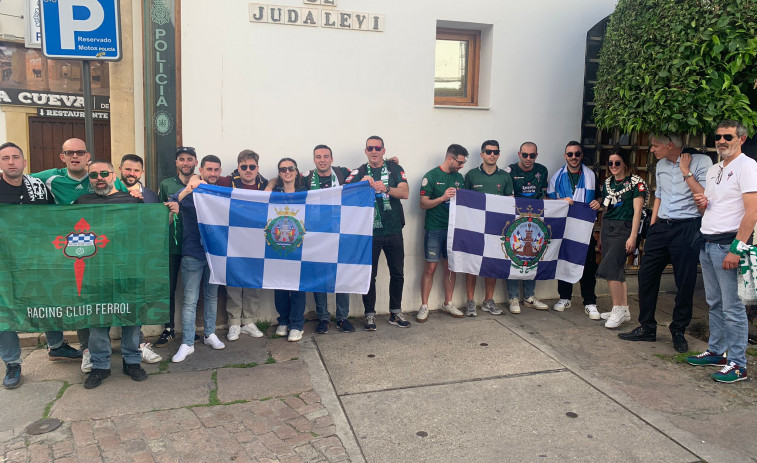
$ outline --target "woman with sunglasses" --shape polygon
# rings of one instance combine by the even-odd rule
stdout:
[[[301,291],[283,290],[274,290],[275,307],[279,315],[276,336],[288,336],[288,341],[300,341],[303,333],[306,293]],[[290,158],[282,158],[278,164],[278,178],[269,182],[266,191],[285,193],[291,193],[309,190],[309,186],[299,172],[295,161]]]
[[[608,176],[601,186],[600,199],[589,203],[592,209],[602,212],[600,221],[601,225],[600,239],[598,246],[603,255],[596,276],[607,280],[613,303],[612,311],[601,314],[601,318],[606,319],[605,328],[617,328],[623,323],[631,320],[627,297],[627,287],[625,281],[625,264],[628,256],[635,251],[643,206],[646,198],[646,185],[642,178],[633,173],[633,167],[629,162],[630,156],[627,151],[618,149],[610,155],[607,165]]]

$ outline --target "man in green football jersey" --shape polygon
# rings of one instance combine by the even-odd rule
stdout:
[[[442,164],[425,174],[421,184],[420,195],[420,207],[426,211],[425,222],[424,249],[426,261],[421,281],[421,290],[422,304],[416,317],[418,322],[425,322],[428,316],[428,300],[432,286],[435,271],[439,262],[444,260],[444,288],[445,296],[441,311],[460,319],[464,314],[451,302],[455,283],[455,273],[450,271],[447,264],[447,235],[449,215],[450,200],[464,184],[463,176],[459,172],[467,160],[468,152],[462,145],[452,144],[447,149],[445,158]]]
[[[532,142],[524,142],[520,147],[518,154],[519,162],[509,166],[510,175],[513,181],[514,196],[535,199],[544,199],[549,179],[546,167],[536,162],[538,151],[536,144]],[[548,306],[535,298],[535,280],[523,280],[524,306],[539,310],[547,310]],[[520,313],[520,297],[519,280],[507,280],[508,296],[510,300],[510,313]]]
[[[485,140],[481,147],[482,164],[468,171],[464,178],[465,189],[491,194],[509,196],[513,194],[512,180],[509,173],[497,167],[497,161],[500,155],[500,146],[496,140]],[[494,304],[493,296],[496,283],[496,279],[486,277],[485,282],[485,296],[481,309],[494,315],[502,314],[502,310]],[[474,297],[476,284],[476,275],[468,274],[466,278],[467,301],[465,315],[471,317],[477,316],[476,305]]]

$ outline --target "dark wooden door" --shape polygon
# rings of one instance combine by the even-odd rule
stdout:
[[[29,117],[29,172],[35,172],[64,166],[59,156],[63,142],[68,139],[75,138],[85,139],[84,120],[40,117]],[[108,121],[94,120],[94,149],[88,147],[94,159],[111,160],[111,153],[110,126]]]

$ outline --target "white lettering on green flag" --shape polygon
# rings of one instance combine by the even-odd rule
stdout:
[[[88,327],[152,325],[167,323],[169,306],[167,208],[161,204],[110,204],[104,205],[38,206],[0,206],[0,330],[31,331],[78,329]]]

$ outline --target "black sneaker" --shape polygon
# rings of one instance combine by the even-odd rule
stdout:
[[[374,315],[367,315],[365,318],[364,330],[369,331],[376,331],[377,327],[376,328],[375,317]]]
[[[65,342],[59,347],[54,349],[50,349],[48,352],[48,356],[49,360],[77,361],[82,360],[82,352],[72,347]]]
[[[340,332],[354,332],[355,328],[352,324],[348,319],[344,319],[336,322],[337,326]]]
[[[676,352],[683,353],[688,351],[688,344],[684,336],[684,333],[680,332],[675,332],[677,333],[672,333],[674,349]]]
[[[19,364],[6,364],[7,371],[3,381],[3,386],[7,389],[12,389],[17,387],[20,385],[21,365]]]
[[[194,343],[197,343],[204,339],[198,334],[195,334],[194,337]]]
[[[319,320],[315,332],[318,334],[325,334],[328,332],[329,320]]]
[[[124,359],[123,364],[123,373],[128,376],[135,381],[142,381],[147,380],[148,376],[145,370],[138,364],[126,364]]]
[[[401,313],[392,313],[390,316],[389,320],[389,324],[391,324],[402,328],[406,328],[410,326],[410,322],[407,321]]]
[[[166,328],[161,335],[158,340],[154,343],[152,345],[157,348],[164,347],[171,343],[175,338],[175,334],[174,329]]]
[[[84,383],[84,389],[92,389],[97,387],[101,384],[103,380],[109,377],[111,373],[111,369],[99,369],[93,368]]]

